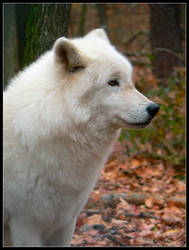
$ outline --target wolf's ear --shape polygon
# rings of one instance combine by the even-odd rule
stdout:
[[[62,37],[58,39],[57,39],[53,47],[54,52],[55,54],[55,58],[56,62],[64,65],[66,70],[67,70],[70,72],[74,72],[85,67],[86,65],[84,58],[84,57],[81,53],[72,43],[69,39]]]
[[[102,38],[104,40],[109,43],[110,43],[110,41],[104,29],[100,28],[99,29],[95,29],[90,32],[86,35],[85,34],[85,38],[96,37]]]

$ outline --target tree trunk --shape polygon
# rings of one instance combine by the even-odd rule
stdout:
[[[28,16],[27,20],[25,40],[24,59],[22,63],[24,66],[29,64],[38,58],[42,54],[46,51],[52,48],[52,46],[56,39],[62,36],[67,36],[69,19],[71,8],[71,4],[31,4],[30,7]]]
[[[19,66],[19,70],[23,69],[22,68],[22,61],[24,54],[24,44],[26,28],[26,24],[29,10],[29,4],[17,4],[15,5],[16,9],[16,25],[17,29],[18,45],[17,43],[18,49],[18,54]]]
[[[85,32],[85,21],[87,9],[87,4],[81,4],[81,15],[80,19],[78,32],[78,36],[83,36]]]
[[[152,54],[154,55],[154,59],[152,61],[152,69],[155,76],[160,79],[165,79],[170,76],[173,71],[174,67],[183,65],[183,60],[181,56],[182,51],[181,40],[181,31],[180,27],[179,18],[180,4],[150,4],[151,32],[150,37],[151,35],[151,40]]]
[[[97,4],[95,5],[98,12],[99,19],[101,27],[106,28],[107,30],[106,23],[106,5],[104,4]]]
[[[15,5],[16,4],[5,4],[4,7],[4,89],[8,83],[8,82],[14,75],[18,69],[18,64],[17,49],[16,24]]]

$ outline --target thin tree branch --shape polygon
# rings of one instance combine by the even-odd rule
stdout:
[[[157,52],[162,52],[160,51],[165,52],[166,52],[171,54],[177,57],[181,60],[184,61],[184,58],[173,51],[169,49],[165,48],[155,48],[152,52],[152,53]]]

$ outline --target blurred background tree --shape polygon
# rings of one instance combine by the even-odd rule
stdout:
[[[82,8],[80,20],[79,25],[78,32],[78,36],[83,36],[85,33],[85,23],[86,19],[85,21],[86,18],[87,4],[82,4]]]
[[[101,27],[106,27],[106,4],[96,4],[95,6],[97,10],[99,18],[99,20]]]
[[[6,85],[9,80],[13,77],[15,73],[18,69],[17,52],[18,54],[16,31],[17,33],[16,26],[16,19],[15,6],[16,5],[13,4],[9,5],[5,5],[4,8],[4,55],[3,53],[4,59],[4,86]]]
[[[30,7],[30,5],[29,4],[12,4],[13,6],[15,5],[16,19],[16,29],[17,33],[16,36],[18,43],[17,41],[18,55],[18,59],[17,57],[19,68],[22,69],[23,67],[23,61],[24,53],[25,39],[25,35],[27,19]],[[9,6],[11,5],[7,5],[7,8],[11,7]]]
[[[88,4],[82,4],[81,7],[81,11],[79,24],[78,31],[78,36],[82,36],[86,33],[85,30],[86,18],[87,8]],[[100,26],[100,27],[105,28],[106,28],[107,31],[106,24],[106,4],[95,4],[95,5],[98,15]]]
[[[24,60],[23,65],[31,64],[30,63],[38,58],[42,54],[46,51],[50,49],[57,38],[63,36],[67,36],[69,18],[70,14],[71,6],[70,4],[31,4],[29,8],[29,12],[27,18],[26,30],[25,37],[24,56]]]
[[[55,40],[59,37],[63,36],[67,36],[69,19],[70,15],[71,8],[71,4],[5,4],[4,7],[4,74],[4,87],[6,86],[8,81],[13,77],[16,72],[21,69],[35,60],[43,53],[47,50],[51,48]]]
[[[180,4],[150,4],[150,23],[151,25],[150,36],[152,51],[154,58],[152,61],[152,69],[154,74],[160,79],[164,79],[170,76],[173,71],[174,71],[174,67],[181,66],[185,63],[181,55],[182,53],[182,42],[181,37],[182,39],[181,32],[182,34],[181,23],[182,19],[181,18],[182,10]]]

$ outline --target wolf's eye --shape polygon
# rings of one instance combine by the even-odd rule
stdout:
[[[108,82],[109,85],[113,87],[116,86],[118,86],[119,88],[120,84],[117,80],[112,80]]]

